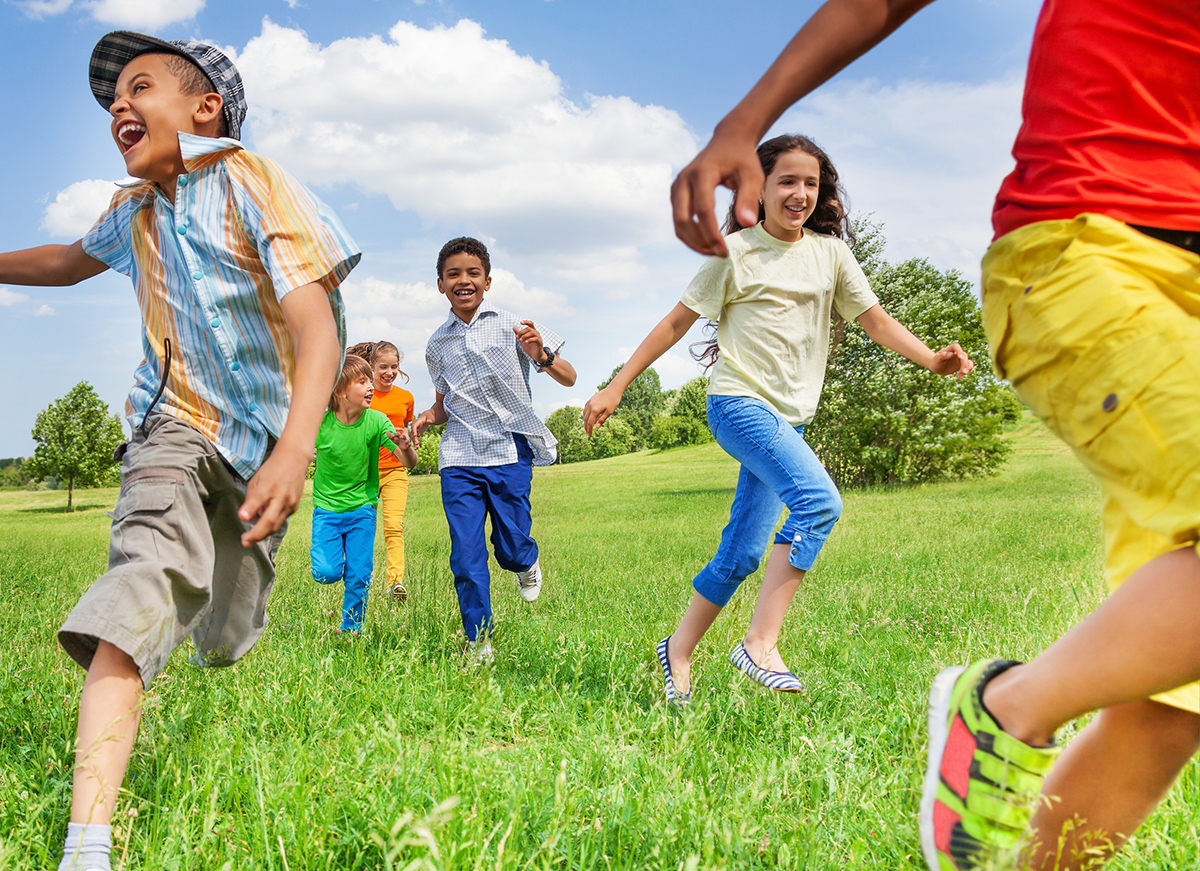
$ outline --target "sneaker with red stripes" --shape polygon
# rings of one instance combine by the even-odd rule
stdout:
[[[1059,746],[1030,747],[1002,730],[982,703],[982,694],[987,682],[1018,663],[1010,660],[982,660],[966,667],[947,668],[938,675],[930,692],[928,764],[919,814],[919,825],[923,852],[930,871],[971,871],[985,867],[999,869],[1015,867],[1028,837],[1028,824],[1044,778],[1059,753]]]

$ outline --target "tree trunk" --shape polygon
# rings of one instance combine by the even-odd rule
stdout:
[[[74,474],[73,473],[68,476],[68,500],[67,511],[70,512],[73,510],[72,503]]]

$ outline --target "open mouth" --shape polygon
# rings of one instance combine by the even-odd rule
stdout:
[[[135,145],[146,135],[146,127],[139,123],[130,121],[122,124],[118,129],[116,134],[118,140],[126,151]]]

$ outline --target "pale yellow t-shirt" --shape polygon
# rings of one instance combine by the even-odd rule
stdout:
[[[726,237],[729,258],[709,257],[683,294],[682,303],[702,316],[719,322],[717,336],[720,353],[710,378],[708,394],[757,397],[771,405],[793,426],[810,423],[817,408],[827,364],[832,307],[848,321],[856,318],[879,302],[848,246],[840,239],[807,230],[794,244],[774,238],[759,224]]]

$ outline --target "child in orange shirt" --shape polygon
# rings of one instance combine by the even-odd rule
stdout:
[[[408,595],[405,585],[404,522],[408,489],[407,469],[387,450],[381,448],[379,464],[379,492],[387,560],[386,579],[386,595],[400,603],[407,601]],[[403,356],[396,345],[386,341],[359,343],[347,352],[368,359],[373,371],[374,394],[370,407],[386,414],[397,430],[406,427],[414,418],[414,394],[394,384],[398,375],[408,382],[408,375],[398,368]]]

